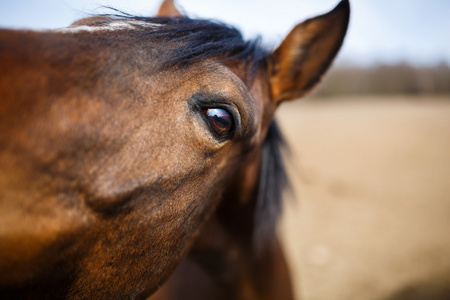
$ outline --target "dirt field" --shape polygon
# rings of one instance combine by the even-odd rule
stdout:
[[[278,119],[291,148],[293,158],[288,162],[295,198],[288,201],[282,225],[282,231],[295,279],[296,292],[303,300],[326,300],[419,299],[423,300],[450,299],[450,99],[425,97],[412,100],[401,98],[382,99],[368,98],[341,100],[332,99],[321,101],[310,99],[301,102],[284,105],[278,115]]]

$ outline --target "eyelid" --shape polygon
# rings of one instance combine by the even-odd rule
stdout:
[[[202,112],[203,109],[207,109],[216,108],[225,109],[232,116],[234,123],[234,127],[233,138],[242,134],[242,130],[241,117],[238,108],[232,104],[220,97],[208,96],[199,94],[201,95],[194,95],[189,101],[191,108],[195,113],[200,114],[203,120],[206,120]]]

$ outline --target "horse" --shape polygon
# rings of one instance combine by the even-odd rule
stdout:
[[[246,41],[235,28],[213,20],[191,19],[182,15],[170,0],[165,0],[156,17],[139,17],[116,11],[79,20],[67,28],[42,31],[0,29],[0,299],[145,299],[156,293],[173,272],[171,293],[157,294],[155,299],[294,299],[289,269],[275,229],[282,206],[282,195],[287,182],[282,155],[284,142],[274,119],[275,110],[281,103],[300,98],[316,86],[340,49],[347,29],[350,10],[348,0],[342,0],[331,12],[299,23],[273,52],[264,48],[259,39]]]

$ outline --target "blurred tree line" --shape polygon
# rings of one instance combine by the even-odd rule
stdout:
[[[382,64],[369,67],[365,67],[348,65],[336,65],[328,72],[319,88],[314,92],[315,96],[321,97],[347,95],[394,95],[398,94],[417,95],[423,94],[438,95],[450,95],[450,66],[445,63],[441,63],[435,66],[415,66],[405,63],[401,63],[392,65]]]

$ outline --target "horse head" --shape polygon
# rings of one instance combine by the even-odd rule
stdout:
[[[300,98],[317,84],[339,50],[346,32],[349,15],[349,1],[343,1],[329,13],[298,24],[274,52],[267,51],[257,40],[245,41],[236,29],[217,22],[183,17],[169,1],[165,1],[156,18],[136,17],[121,13],[84,19],[67,28],[39,32],[31,31],[0,30],[0,287],[2,297],[120,298],[146,298],[158,288],[188,254],[235,291],[230,294],[237,299],[250,299],[247,294],[263,300],[270,296],[268,283],[278,275],[272,266],[266,266],[273,250],[276,220],[281,208],[281,193],[286,180],[280,153],[281,138],[274,120],[275,111],[282,102]],[[259,274],[244,285],[242,279],[255,266],[268,269],[266,279]],[[198,254],[207,252],[214,258],[206,261]],[[225,263],[217,272],[217,260]]]

